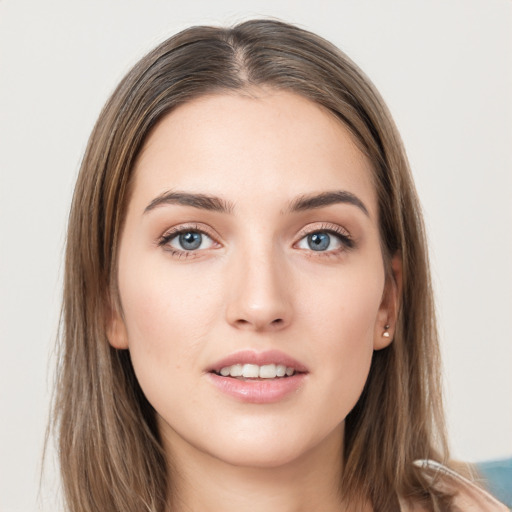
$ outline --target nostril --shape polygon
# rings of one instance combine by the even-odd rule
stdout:
[[[254,325],[254,327],[258,329],[263,327],[264,324],[260,324],[256,322],[252,322],[248,320],[243,318],[240,318],[235,321],[235,325],[236,325],[241,328],[244,328],[248,326]],[[269,322],[268,326],[272,328],[279,328],[283,326],[285,322],[282,318],[277,318]]]

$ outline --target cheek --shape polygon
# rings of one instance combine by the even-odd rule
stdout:
[[[341,351],[344,347],[356,349],[362,345],[368,345],[373,346],[373,339],[374,329],[382,299],[384,287],[384,272],[381,261],[372,259],[368,262],[348,268],[334,269],[323,275],[307,276],[301,286],[304,290],[301,302],[302,306],[302,314],[309,318],[311,323],[326,334],[326,340],[340,340],[336,345]]]
[[[218,314],[217,296],[213,293],[208,293],[197,279],[191,280],[190,276],[170,271],[170,265],[160,258],[137,259],[133,253],[119,268],[119,287],[128,339],[128,344],[135,371],[143,389],[151,395],[151,388],[166,380],[174,379],[178,382],[183,382],[184,370],[196,366],[204,342]],[[138,271],[133,273],[123,271],[134,268]]]
[[[200,337],[202,332],[206,330],[208,319],[215,301],[215,294],[204,292],[209,280],[199,272],[180,272],[164,257],[152,251],[147,255],[132,254],[120,265],[119,278],[120,293],[127,326],[133,338],[145,337],[148,343],[157,342],[162,338],[168,342],[172,332],[176,333],[176,337],[183,331],[190,334],[191,338]],[[198,323],[198,314],[204,319]],[[128,269],[136,269],[136,272],[129,272]]]
[[[367,379],[373,353],[375,325],[379,310],[384,283],[383,273],[373,271],[340,275],[324,282],[329,283],[324,294],[310,292],[309,299],[304,307],[304,315],[308,314],[310,338],[315,339],[315,354],[322,371],[322,376],[329,390],[326,400],[331,402],[333,422],[339,421],[347,415],[358,400]]]

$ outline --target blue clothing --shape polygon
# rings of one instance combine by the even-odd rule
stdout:
[[[489,491],[498,499],[509,507],[512,507],[512,458],[478,463],[475,465],[480,474],[484,479]]]

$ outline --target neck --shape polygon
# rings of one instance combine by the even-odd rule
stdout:
[[[172,502],[169,509],[173,512],[232,512],[236,511],[265,512],[276,510],[283,512],[308,512],[312,510],[322,510],[322,512],[341,512],[347,510],[343,505],[339,490],[339,485],[342,469],[342,429],[337,429],[318,446],[298,458],[280,465],[271,465],[263,467],[235,466],[203,452],[196,450],[182,440],[173,439],[172,450],[167,450],[172,460],[171,476]]]

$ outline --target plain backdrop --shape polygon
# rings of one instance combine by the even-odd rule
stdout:
[[[270,16],[299,24],[331,40],[352,57],[374,81],[388,103],[404,139],[424,208],[429,237],[444,360],[448,425],[455,458],[472,461],[512,456],[512,149],[512,0],[314,0],[205,1],[121,0],[0,0],[0,488],[0,512],[58,510],[58,484],[50,445],[48,467],[38,500],[40,462],[53,381],[54,343],[57,330],[66,221],[75,179],[90,130],[104,102],[119,80],[144,53],[168,36],[194,23],[231,24],[251,17]]]

